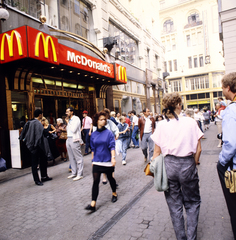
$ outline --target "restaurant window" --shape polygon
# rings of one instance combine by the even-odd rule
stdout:
[[[138,60],[139,55],[138,52],[138,44],[137,40],[133,38],[127,34],[121,29],[115,25],[111,22],[109,22],[109,32],[110,36],[114,37],[114,40],[116,43],[111,50],[111,55],[115,56],[119,59],[129,62],[131,64],[137,65],[137,67],[139,63]]]
[[[12,91],[11,95],[12,103],[11,101],[12,107],[13,126],[14,131],[15,130],[19,129],[28,121],[27,104],[27,97],[26,93]]]
[[[45,1],[27,0],[5,0],[5,4],[15,8],[37,19],[39,19],[41,15],[46,16],[47,20],[46,19],[46,24],[47,24],[54,27],[59,28],[58,20],[58,1],[44,0]],[[64,5],[68,4],[68,1],[63,1]]]
[[[87,39],[90,37],[88,35],[89,31],[89,26],[91,22],[92,24],[92,12],[90,6],[82,1],[78,0],[61,0],[59,9],[61,18],[60,21],[60,28],[63,30],[72,32],[77,34]]]

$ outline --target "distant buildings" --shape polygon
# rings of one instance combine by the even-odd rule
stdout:
[[[220,21],[220,39],[223,43],[223,50],[225,61],[225,71],[226,73],[235,72],[236,70],[236,1],[234,0],[218,0],[219,13]]]
[[[170,75],[167,78],[170,92],[176,91],[182,95],[184,107],[201,108],[206,107],[209,109],[213,109],[218,97],[222,96],[221,83],[220,81],[224,73],[225,68],[222,48],[222,44],[219,39],[218,14],[218,6],[216,1],[211,0],[207,1],[201,0],[196,1],[188,0],[160,0],[160,18],[161,40],[166,50],[165,55],[164,72],[169,72]]]

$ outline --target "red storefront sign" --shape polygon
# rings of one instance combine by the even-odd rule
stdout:
[[[118,64],[115,64],[116,74],[116,81],[118,81],[123,83],[127,83],[127,79],[126,68]]]
[[[6,32],[0,35],[0,63],[5,63],[25,58],[28,56],[27,53],[26,27],[24,26],[17,29]]]
[[[24,26],[19,28],[9,31],[0,35],[0,63],[6,63],[24,58],[31,58],[50,63],[58,65],[62,64],[68,66],[72,67],[104,76],[115,79],[114,65],[106,62],[85,54],[73,49],[58,43],[58,39],[52,36],[33,28],[28,26]],[[119,78],[115,78],[120,82],[123,81]]]
[[[68,47],[60,44],[59,52],[60,62],[62,64],[76,68],[78,68],[86,71],[91,72],[102,75],[107,77],[114,78],[114,68],[112,64],[103,61],[95,58]]]
[[[30,58],[32,58],[51,63],[59,65],[59,61],[58,50],[59,48],[58,39],[45,33],[41,32],[36,29],[27,26],[27,31],[28,49],[28,53]]]

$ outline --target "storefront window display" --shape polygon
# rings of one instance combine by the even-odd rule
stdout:
[[[16,130],[21,128],[21,125],[25,124],[28,120],[27,107],[26,102],[27,104],[27,97],[26,93],[12,91],[11,95],[12,99],[12,107],[13,125],[13,129]]]
[[[110,53],[114,56],[118,57],[118,58],[128,62],[137,66],[138,64],[138,44],[136,40],[132,38],[127,34],[112,23],[110,21],[109,26],[109,30],[110,36],[114,37],[115,42],[116,40],[116,46],[115,44]]]

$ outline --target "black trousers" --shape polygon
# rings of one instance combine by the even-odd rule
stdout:
[[[32,173],[34,181],[40,181],[39,178],[38,172],[37,170],[38,164],[40,164],[40,168],[41,178],[43,177],[47,177],[47,158],[43,151],[38,146],[36,150],[32,153],[31,151],[32,168]]]
[[[217,169],[223,192],[226,202],[228,210],[230,216],[233,233],[234,235],[234,239],[236,239],[236,193],[230,193],[229,189],[226,188],[224,178],[225,172],[227,169],[229,165],[229,164],[224,167],[218,161],[217,168]]]
[[[107,167],[103,166],[93,165],[93,179],[92,196],[92,201],[96,201],[99,193],[99,185],[101,173],[105,173],[107,176],[109,182],[112,189],[112,192],[116,192],[116,182],[112,175],[112,174],[114,171],[114,167]]]

